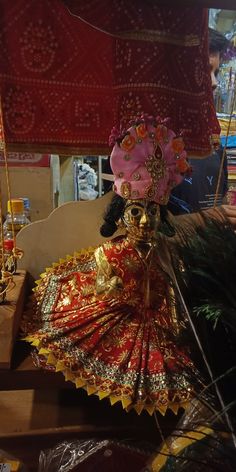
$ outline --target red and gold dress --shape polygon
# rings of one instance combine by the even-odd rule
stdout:
[[[47,270],[41,277],[33,296],[33,313],[27,314],[24,321],[24,329],[27,333],[26,340],[37,348],[38,358],[45,365],[52,365],[56,371],[62,371],[66,379],[74,382],[76,386],[85,388],[89,394],[93,393],[98,395],[100,399],[108,397],[112,405],[119,400],[125,409],[135,408],[139,414],[145,408],[151,415],[156,409],[164,414],[167,408],[177,411],[180,406],[186,407],[193,394],[193,379],[196,374],[194,366],[184,349],[176,341],[179,327],[178,316],[178,308],[169,276],[162,270],[158,255],[158,246],[152,246],[144,257],[126,238],[119,238],[94,249],[84,250]]]

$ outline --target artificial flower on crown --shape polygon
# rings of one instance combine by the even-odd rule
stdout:
[[[136,141],[134,137],[128,133],[127,133],[122,140],[120,146],[124,151],[130,151],[134,148]]]

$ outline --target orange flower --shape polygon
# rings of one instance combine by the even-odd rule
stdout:
[[[186,159],[182,157],[178,159],[176,165],[177,170],[182,174],[183,174],[189,171],[190,170],[190,166],[186,160]]]
[[[138,136],[138,137],[143,139],[144,138],[147,136],[147,132],[146,125],[144,123],[140,123],[140,124],[136,126],[136,132]]]
[[[123,139],[120,145],[121,148],[125,151],[129,151],[133,149],[135,145],[135,139],[132,135],[128,134],[123,138]]]
[[[156,137],[159,142],[167,141],[168,140],[167,136],[168,132],[167,127],[163,125],[158,125],[156,129]]]
[[[175,153],[180,154],[181,154],[181,153],[184,149],[184,142],[182,138],[180,137],[175,137],[177,138],[173,138],[172,143],[172,149],[173,149]]]

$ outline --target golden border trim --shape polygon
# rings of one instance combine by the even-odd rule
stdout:
[[[148,30],[144,29],[137,31],[126,31],[119,33],[113,33],[113,35],[122,39],[126,39],[155,42],[171,44],[179,46],[187,46],[185,47],[200,46],[200,39],[199,35],[187,34],[183,36],[172,34],[171,36],[164,31],[156,30]]]

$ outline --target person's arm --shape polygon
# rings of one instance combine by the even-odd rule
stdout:
[[[203,225],[205,224],[204,220],[204,216],[221,221],[228,220],[236,230],[236,206],[232,205],[222,205],[217,207],[208,209],[201,212],[191,213],[192,214],[178,215],[177,216],[171,215],[170,217],[170,221],[173,221],[174,226],[181,228],[182,227],[188,228],[191,233],[191,226],[193,232],[195,226]]]

